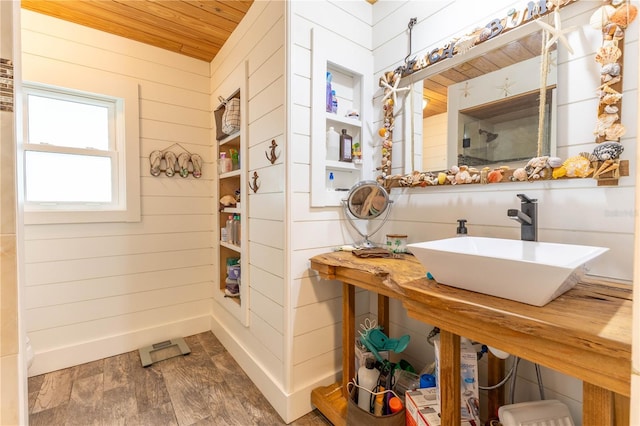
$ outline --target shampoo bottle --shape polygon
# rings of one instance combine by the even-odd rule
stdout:
[[[348,162],[352,162],[352,137],[347,134],[347,129],[342,129],[342,133],[340,136],[340,142],[339,140],[340,148],[340,154],[339,161]]]
[[[332,161],[339,161],[340,151],[340,135],[333,127],[329,127],[326,136],[326,159]]]
[[[358,406],[367,412],[371,413],[371,403],[373,400],[372,396],[375,387],[376,387],[379,375],[378,371],[374,367],[375,362],[373,358],[366,358],[365,365],[360,366],[358,370],[358,385],[360,386],[358,389]]]
[[[331,91],[332,103],[332,108],[331,112],[335,114],[337,114],[338,110],[338,102],[335,90],[333,90]]]
[[[326,112],[330,112],[329,113],[333,112],[333,107],[332,86],[332,75],[329,71],[326,74]]]

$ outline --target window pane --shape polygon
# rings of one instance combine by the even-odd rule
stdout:
[[[111,171],[111,158],[107,157],[90,156],[28,151],[25,154],[27,175],[26,176],[26,202],[87,202],[108,203],[112,201]]]
[[[29,143],[36,144],[44,143],[59,146],[78,148],[91,148],[105,150],[109,150],[109,109],[105,106],[87,104],[29,94],[28,99],[28,135]]]

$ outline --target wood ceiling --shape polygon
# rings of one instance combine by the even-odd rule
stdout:
[[[211,61],[243,18],[254,0],[219,0],[215,1],[173,0],[21,0],[22,8],[37,12],[113,34],[205,61]]]
[[[528,36],[510,43],[497,49],[446,70],[436,75],[428,77],[424,81],[423,97],[428,99],[428,105],[423,111],[423,118],[447,112],[447,94],[448,86],[457,83],[486,74],[519,62],[539,56],[541,52],[542,33],[538,31]],[[540,78],[536,75],[531,78]],[[556,49],[554,45],[551,50]]]

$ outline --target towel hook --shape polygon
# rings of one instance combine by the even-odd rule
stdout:
[[[266,150],[265,153],[266,157],[271,163],[273,165],[278,158],[279,156],[278,154],[277,156],[275,151],[277,146],[278,146],[275,140],[274,138],[271,142],[270,151],[268,154]]]
[[[259,177],[256,170],[255,170],[252,178],[252,182],[249,183],[249,187],[253,190],[254,193],[257,193],[259,186],[257,183],[257,181]]]

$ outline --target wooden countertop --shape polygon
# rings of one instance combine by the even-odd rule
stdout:
[[[337,280],[393,298],[400,298],[405,294],[401,284],[406,283],[425,277],[426,272],[422,265],[412,255],[400,254],[396,257],[382,258],[360,258],[348,251],[338,251],[317,255],[311,258],[311,268],[319,273],[322,278],[326,279]]]
[[[625,396],[630,396],[632,296],[631,286],[588,277],[578,284],[574,288],[543,307],[538,307],[442,285],[425,277],[425,269],[412,255],[402,255],[398,258],[359,258],[348,252],[334,252],[311,257],[311,268],[319,272],[322,278],[339,280],[393,298],[401,299],[410,317],[497,348]]]

